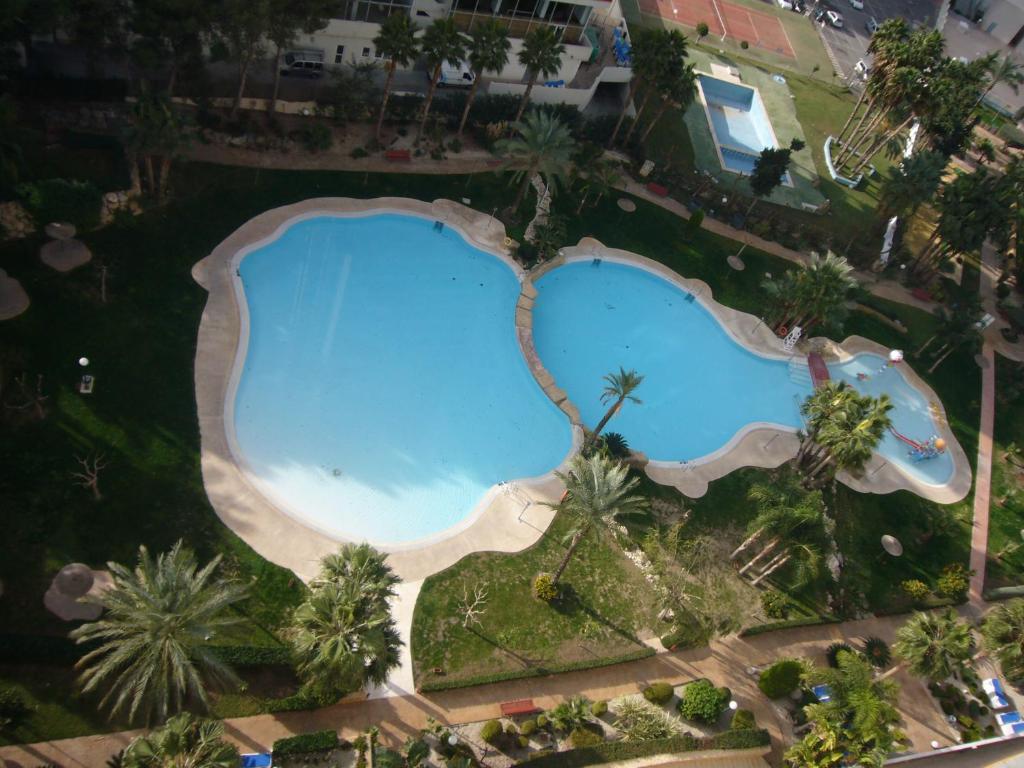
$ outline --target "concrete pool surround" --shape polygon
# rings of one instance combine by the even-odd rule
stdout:
[[[242,225],[193,268],[193,277],[210,293],[199,326],[195,364],[196,399],[201,438],[201,467],[208,496],[220,519],[262,556],[289,569],[307,581],[316,575],[321,557],[337,550],[339,539],[317,530],[263,493],[240,459],[233,433],[233,398],[245,352],[248,313],[235,270],[244,255],[273,240],[293,223],[319,216],[363,216],[388,213],[411,215],[445,223],[471,244],[508,264],[521,281],[514,317],[515,333],[523,356],[538,385],[566,416],[572,428],[572,448],[559,469],[580,449],[583,433],[579,411],[542,364],[533,342],[533,307],[538,294],[533,281],[566,262],[599,258],[639,267],[694,295],[735,343],[761,356],[781,360],[789,358],[775,334],[759,318],[718,304],[706,282],[684,278],[659,263],[633,253],[609,248],[589,237],[561,250],[556,258],[525,274],[509,255],[509,242],[501,221],[449,200],[318,198],[267,211]],[[537,542],[554,517],[550,504],[557,502],[564,488],[553,471],[535,478],[513,479],[492,487],[463,521],[433,537],[397,546],[383,546],[396,573],[406,582],[418,582],[476,551],[517,552]],[[799,446],[795,429],[752,422],[714,452],[691,462],[650,461],[645,472],[657,482],[673,485],[690,497],[703,496],[710,482],[741,467],[777,467],[794,457]],[[944,504],[964,498],[971,486],[971,472],[965,455],[948,426],[942,406],[932,390],[904,363],[899,372],[930,402],[938,415],[938,434],[945,439],[954,462],[954,476],[943,486],[928,486],[875,455],[861,478],[838,476],[841,481],[858,491],[882,493],[905,489]],[[825,340],[812,341],[832,360],[866,352],[883,355],[889,351],[857,336],[838,344]]]

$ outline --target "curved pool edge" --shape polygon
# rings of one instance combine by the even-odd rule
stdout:
[[[783,349],[782,341],[760,318],[717,302],[709,285],[702,280],[684,277],[660,262],[630,251],[608,247],[594,238],[584,237],[576,245],[560,249],[558,256],[534,268],[523,280],[532,284],[545,274],[565,264],[597,258],[642,269],[693,295],[705,310],[709,312],[733,341],[750,352],[770,359],[785,360],[790,356]],[[764,423],[750,423],[738,430],[728,442],[711,453],[689,462],[646,460],[645,472],[654,482],[675,487],[685,495],[695,499],[705,495],[711,482],[744,467],[775,468],[796,457],[799,444],[795,429]],[[859,478],[843,471],[837,474],[838,480],[857,492],[885,494],[905,489],[929,500],[945,504],[959,502],[970,492],[973,479],[967,456],[949,426],[944,406],[932,388],[918,376],[908,364],[902,363],[900,369],[908,383],[922,394],[928,402],[936,402],[940,416],[939,435],[946,439],[954,463],[953,476],[944,485],[931,485],[904,472],[876,452]],[[840,344],[823,337],[815,337],[803,343],[813,345],[843,361],[865,352],[887,358],[889,350],[876,342],[857,336],[850,336]],[[552,385],[557,392],[562,391],[552,379]]]
[[[200,460],[205,491],[219,519],[264,558],[291,570],[306,582],[316,575],[321,557],[335,551],[345,540],[325,533],[271,500],[248,473],[234,440],[233,395],[239,379],[247,340],[247,307],[237,285],[236,264],[250,252],[276,239],[293,223],[318,216],[360,216],[392,213],[440,220],[457,231],[471,245],[494,256],[511,268],[523,286],[524,272],[507,253],[505,227],[497,219],[450,200],[438,199],[431,203],[407,198],[384,197],[371,199],[314,198],[266,211],[245,222],[192,267],[192,277],[209,293],[197,334],[195,362],[195,389],[200,436]],[[379,548],[388,553],[391,566],[403,580],[413,583],[450,566],[469,553],[480,551],[517,552],[535,543],[553,519],[554,511],[544,504],[558,501],[563,487],[553,472],[564,467],[580,446],[582,431],[572,424],[572,446],[560,466],[538,477],[509,480],[520,493],[503,494],[499,486],[492,486],[462,522],[427,539]]]

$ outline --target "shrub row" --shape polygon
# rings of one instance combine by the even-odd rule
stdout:
[[[793,628],[838,623],[840,620],[836,618],[816,616],[817,617],[803,617],[768,623],[752,626],[744,629],[739,633],[741,637],[748,637],[775,631]]]
[[[771,742],[768,732],[762,729],[740,729],[727,731],[709,738],[699,739],[687,735],[637,742],[618,741],[559,752],[539,752],[519,763],[534,768],[575,768],[662,754],[673,754],[702,750],[716,750],[745,749],[766,746]]]
[[[999,587],[984,591],[983,596],[986,601],[996,601],[1019,597],[1024,597],[1024,585],[1015,585],[1011,586]]]
[[[418,688],[422,692],[437,692],[532,677],[540,677],[554,674],[598,668],[639,660],[654,655],[655,651],[650,648],[643,648],[623,655],[594,660],[584,660],[536,667],[451,680],[442,679],[426,682]]]
[[[218,659],[227,664],[234,666],[287,666],[291,665],[290,649],[282,644],[277,646],[214,646],[209,649]]]
[[[914,610],[930,610],[944,607],[955,606],[966,602],[966,597],[958,598],[936,597],[932,596],[922,600],[914,600],[911,608],[905,605],[899,607],[878,609],[873,612],[876,617],[889,616],[894,615],[907,614]]]
[[[272,752],[275,757],[279,756],[310,753],[314,752],[327,751],[337,748],[340,743],[336,732],[332,730],[323,730],[310,733],[301,734],[276,740],[273,745]]]

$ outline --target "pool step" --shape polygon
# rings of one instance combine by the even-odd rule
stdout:
[[[789,378],[794,382],[803,385],[812,385],[812,379],[808,365],[804,361],[793,358],[788,362],[788,368]]]

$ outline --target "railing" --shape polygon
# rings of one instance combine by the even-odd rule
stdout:
[[[587,44],[584,34],[584,27],[577,24],[567,24],[533,18],[525,19],[498,15],[482,14],[457,10],[451,12],[451,17],[462,31],[471,32],[475,25],[490,19],[496,19],[504,25],[512,38],[523,38],[530,31],[538,27],[549,26],[561,31],[561,41],[568,44]]]

